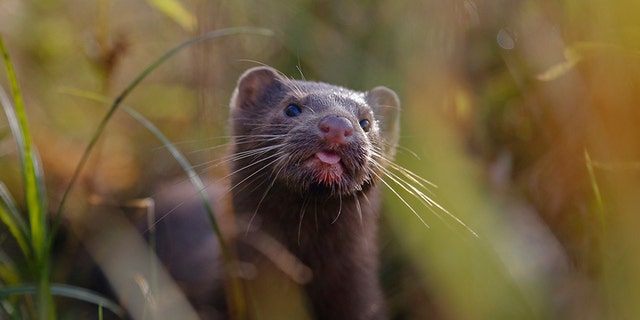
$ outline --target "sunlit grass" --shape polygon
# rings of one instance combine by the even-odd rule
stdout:
[[[13,104],[4,91],[0,91],[0,100],[9,122],[14,139],[18,149],[22,175],[28,221],[24,221],[8,191],[2,185],[2,199],[3,204],[0,208],[0,216],[9,229],[12,235],[19,244],[35,284],[28,287],[35,288],[37,311],[39,319],[55,319],[55,310],[51,294],[50,273],[50,254],[49,250],[50,242],[47,217],[47,207],[42,166],[32,142],[31,134],[27,121],[27,116],[17,78],[3,40],[0,37],[0,53],[2,54],[12,91]],[[10,287],[2,290],[2,296],[11,296]]]
[[[5,185],[0,180],[0,219],[6,226],[21,250],[28,270],[19,270],[16,266],[22,264],[12,261],[18,257],[9,257],[3,254],[1,260],[0,281],[3,285],[0,289],[0,309],[13,319],[31,318],[46,319],[56,319],[57,315],[53,297],[57,296],[73,298],[104,307],[121,316],[123,312],[117,304],[104,297],[89,290],[68,285],[51,283],[51,247],[55,233],[50,229],[43,170],[36,149],[32,141],[21,91],[18,85],[18,81],[6,47],[0,36],[0,48],[12,89],[12,101],[1,86],[0,89],[0,103],[7,116],[18,151],[23,179],[27,216],[25,220],[21,211]],[[35,295],[35,305],[28,296]],[[24,296],[22,300],[14,296]]]
[[[61,285],[50,285],[50,248],[53,237],[60,225],[67,198],[84,167],[93,149],[116,110],[121,107],[121,103],[140,82],[161,64],[182,50],[202,41],[244,33],[250,33],[267,36],[272,33],[264,28],[241,28],[225,29],[205,34],[188,41],[170,50],[153,62],[134,79],[115,100],[93,135],[75,170],[54,217],[53,229],[49,230],[45,192],[41,165],[32,145],[21,94],[6,48],[0,37],[0,47],[11,83],[15,108],[4,91],[0,91],[0,98],[19,149],[27,199],[29,223],[25,222],[14,201],[4,184],[0,181],[0,217],[22,250],[37,281],[37,286],[19,284],[19,271],[6,268],[12,264],[6,262],[0,275],[4,275],[4,282],[13,285],[0,290],[0,298],[23,294],[34,294],[38,297],[36,305],[38,317],[44,319],[54,319],[56,315],[52,294],[75,298],[106,307],[118,314],[123,314],[117,305],[102,297],[84,289]],[[206,187],[189,162],[171,142],[163,135],[161,131],[143,116],[135,111],[126,107],[122,107],[129,114],[155,135],[181,166],[196,189],[210,219],[211,225],[221,246],[227,268],[234,268],[234,253],[229,249],[217,223],[205,192]],[[239,319],[245,318],[246,309],[241,285],[236,280],[231,282],[231,299],[235,316]],[[81,95],[105,103],[110,102],[103,96],[75,90],[76,95]],[[5,312],[17,316],[18,310],[3,304]]]
[[[8,75],[1,102],[10,128],[0,127],[0,173],[20,173],[20,180],[0,176],[0,218],[7,233],[0,235],[0,312],[15,319],[40,318],[60,311],[52,302],[65,295],[62,284],[51,283],[51,241],[62,218],[79,204],[65,192],[77,192],[87,175],[105,196],[133,197],[167,177],[149,162],[179,162],[166,176],[186,175],[199,192],[204,188],[196,174],[184,168],[198,168],[199,162],[185,159],[169,138],[203,141],[224,130],[224,109],[237,73],[252,61],[272,65],[294,78],[300,76],[365,90],[372,85],[386,85],[400,93],[403,112],[402,144],[419,155],[419,159],[399,152],[399,163],[439,186],[430,197],[479,235],[475,237],[443,213],[442,221],[403,189],[395,189],[407,204],[387,189],[384,231],[395,241],[381,240],[399,260],[390,263],[417,268],[418,279],[408,281],[427,292],[434,306],[425,307],[406,298],[401,312],[447,319],[536,318],[540,319],[637,318],[638,279],[637,208],[638,173],[637,120],[639,60],[638,5],[632,1],[608,2],[474,1],[373,1],[366,4],[335,1],[261,3],[257,2],[163,1],[99,2],[99,22],[91,22],[95,4],[63,0],[54,5],[0,1],[0,27],[14,59],[4,59]],[[264,26],[274,31],[275,37],[247,37],[248,41],[222,41],[215,51],[201,42],[171,49],[164,48],[207,30],[241,25]],[[121,155],[116,152],[137,153],[131,181],[114,187],[98,177],[113,173],[91,165],[90,154],[104,163]],[[548,274],[537,268],[539,239],[550,240],[561,253],[559,271]],[[133,137],[125,149],[97,154],[108,122],[122,136]],[[513,227],[514,203],[525,207],[542,230],[530,231],[540,239]],[[147,130],[171,152],[171,159],[154,159],[146,139],[134,135]],[[152,93],[169,87],[191,96],[183,105],[173,92]],[[13,164],[6,145],[17,146],[19,162]],[[111,304],[87,296],[83,299],[113,311]],[[153,114],[124,108],[123,100],[143,110],[162,110]],[[70,95],[59,93],[60,86],[79,88]],[[96,73],[95,65],[110,65],[109,73]],[[138,119],[116,118],[119,108]],[[98,116],[93,103],[111,107]],[[140,87],[149,83],[150,94],[140,95]],[[47,171],[48,190],[44,188],[43,164]],[[25,99],[34,112],[25,114]],[[47,195],[58,210],[48,208]],[[33,140],[43,155],[41,164]],[[19,77],[27,94],[17,86]],[[208,157],[203,151],[193,158]],[[155,52],[167,53],[158,60]],[[505,175],[496,183],[496,173]],[[164,63],[172,56],[175,64]]]
[[[237,35],[242,33],[266,36],[273,35],[270,31],[265,29],[245,27],[246,28],[237,28],[225,29],[208,33],[185,42],[168,51],[158,59],[154,61],[135,78],[112,103],[108,112],[101,122],[83,154],[62,200],[56,216],[56,226],[61,217],[68,194],[79,177],[90,154],[109,121],[117,109],[121,107],[121,103],[136,87],[140,82],[159,66],[180,51],[202,41],[219,38],[225,36]],[[234,253],[227,245],[213,212],[208,197],[205,192],[206,187],[187,159],[173,145],[154,125],[140,114],[129,108],[125,108],[126,112],[142,124],[158,138],[181,166],[196,189],[208,215],[213,230],[221,247],[225,262],[225,266],[232,274],[236,259]],[[233,311],[237,313],[238,319],[245,319],[246,312],[245,300],[241,285],[236,277],[231,277],[231,286],[230,299]],[[104,98],[97,95],[89,95],[84,92],[84,96],[103,102],[107,102]]]
[[[0,37],[0,47],[12,88],[14,104],[13,105],[4,91],[0,91],[0,99],[10,124],[19,151],[24,182],[29,223],[25,222],[14,201],[4,184],[0,182],[0,217],[19,245],[38,285],[20,285],[18,278],[19,271],[3,268],[4,281],[13,285],[0,290],[0,298],[21,294],[35,294],[37,298],[36,308],[39,319],[56,319],[56,314],[52,294],[80,299],[106,307],[119,314],[122,314],[117,305],[102,297],[84,289],[61,285],[54,285],[53,290],[50,281],[50,249],[55,233],[59,227],[67,198],[84,167],[88,158],[110,119],[126,97],[141,81],[160,65],[180,51],[198,42],[236,34],[247,33],[262,35],[271,35],[269,30],[256,28],[236,28],[211,32],[188,41],[168,51],[138,75],[115,100],[93,135],[84,153],[64,194],[54,218],[53,230],[49,229],[42,168],[32,143],[27,123],[27,118],[14,70],[3,42]],[[233,253],[226,244],[215,218],[205,191],[204,184],[188,161],[154,125],[140,114],[131,109],[124,107],[125,111],[147,128],[161,141],[179,163],[198,192],[209,216],[212,228],[219,240],[228,269],[233,268],[235,259]],[[231,283],[233,309],[238,319],[245,318],[244,296],[241,285],[236,280]],[[14,316],[18,316],[18,310],[3,304],[4,311]],[[85,96],[105,102],[107,98],[81,93]]]

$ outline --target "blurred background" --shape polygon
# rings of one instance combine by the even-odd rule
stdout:
[[[402,101],[402,138],[397,163],[436,184],[429,194],[464,225],[438,208],[429,208],[396,185],[397,192],[410,206],[388,191],[381,231],[382,279],[393,319],[637,319],[640,315],[640,238],[640,108],[640,2],[634,0],[608,1],[485,0],[243,1],[205,0],[60,0],[42,1],[0,0],[0,31],[17,71],[35,143],[43,162],[50,206],[56,208],[84,149],[109,106],[79,96],[76,92],[98,94],[114,99],[151,63],[176,45],[210,31],[239,26],[261,27],[273,31],[273,35],[239,34],[197,43],[171,58],[144,80],[123,102],[156,125],[185,154],[203,176],[224,176],[223,170],[199,165],[224,155],[227,131],[228,102],[238,76],[247,68],[267,63],[293,78],[323,81],[363,91],[380,84],[397,91]],[[186,176],[164,146],[138,122],[119,110],[110,122],[82,175],[64,217],[80,215],[91,195],[119,203],[151,196],[156,187]],[[17,198],[21,199],[21,170],[5,116],[0,117],[0,178]],[[79,245],[69,236],[57,248],[52,280],[65,284],[74,274],[67,269]],[[0,72],[0,85],[9,90],[5,71]],[[426,228],[411,211],[411,207],[428,223]],[[9,247],[10,238],[2,235],[0,245]],[[73,315],[73,303],[61,311]]]

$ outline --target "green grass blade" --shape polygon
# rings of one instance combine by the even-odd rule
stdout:
[[[10,84],[11,84],[14,106],[2,104],[9,120],[10,127],[17,145],[23,174],[26,201],[29,218],[32,243],[34,250],[34,256],[39,257],[43,257],[46,249],[47,230],[46,207],[43,186],[43,176],[39,158],[33,147],[22,96],[20,91],[15,73],[2,38],[0,36],[0,50],[2,54]]]
[[[128,114],[141,123],[159,139],[184,170],[191,182],[197,190],[209,216],[213,228],[221,244],[224,244],[224,239],[222,238],[220,230],[215,218],[213,215],[213,211],[205,191],[206,187],[187,159],[182,154],[162,133],[158,128],[136,111],[125,106],[123,106],[123,110],[127,112]]]
[[[0,181],[0,219],[7,227],[9,231],[20,247],[28,261],[32,253],[28,241],[28,228],[14,201],[4,183]]]
[[[39,319],[55,319],[55,313],[49,285],[49,257],[47,209],[44,184],[44,177],[39,157],[33,145],[21,92],[18,83],[17,78],[2,37],[0,37],[0,51],[2,55],[10,84],[14,103],[12,107],[3,103],[4,110],[9,120],[9,124],[17,146],[20,160],[23,178],[25,199],[29,220],[31,246],[33,250],[33,257],[28,261],[32,267],[32,271],[38,283],[37,296],[37,306]]]
[[[584,152],[585,162],[589,178],[589,180],[595,199],[595,203],[597,207],[594,211],[601,231],[602,232],[606,229],[605,208],[601,192],[596,177],[594,167],[594,163],[591,158],[589,152],[585,148]]]
[[[53,295],[66,297],[94,304],[102,308],[106,308],[121,318],[124,317],[124,311],[117,303],[98,293],[84,288],[62,284],[52,284],[51,290]]]
[[[0,283],[7,284],[15,284],[20,282],[20,278],[17,271],[11,266],[4,264],[0,264]]]
[[[62,284],[51,284],[51,293],[57,296],[70,298],[104,307],[120,317],[124,317],[124,311],[118,304],[107,298],[93,291],[84,288]],[[30,285],[25,285],[9,286],[0,288],[0,300],[15,295],[36,294],[37,290],[36,285]]]
[[[147,0],[147,3],[165,15],[173,20],[177,23],[183,28],[188,31],[193,31],[197,23],[196,17],[183,6],[182,3],[176,0]]]

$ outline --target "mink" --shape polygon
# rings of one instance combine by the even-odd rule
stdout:
[[[272,293],[274,301],[292,292],[300,292],[300,303],[311,319],[386,319],[387,315],[383,294],[378,278],[378,254],[377,235],[382,196],[380,187],[385,168],[393,159],[399,134],[399,120],[400,103],[396,93],[385,87],[377,87],[364,92],[324,83],[289,79],[271,67],[257,67],[248,70],[239,78],[230,103],[231,150],[229,156],[230,182],[227,188],[232,198],[232,210],[236,222],[234,238],[248,299],[248,305],[257,319],[263,311],[276,319],[288,314],[286,301],[278,308],[259,300]],[[219,249],[212,248],[208,257],[187,260],[189,249],[203,253],[203,246],[213,246],[212,230],[206,235],[201,226],[206,224],[202,209],[185,206],[178,211],[193,210],[191,217],[181,223],[184,215],[175,213],[170,215],[157,226],[159,240],[176,225],[188,230],[188,223],[200,226],[191,234],[188,246],[174,244],[173,250],[158,248],[160,257],[174,263],[169,269],[180,284],[192,288],[201,284],[209,299],[218,312],[226,312],[227,307],[220,306],[223,293],[220,276],[212,276],[208,283],[200,277],[191,275],[188,270],[202,272],[202,265],[209,266],[213,274],[221,269]],[[187,293],[198,309],[202,309],[203,299],[196,299]],[[191,266],[174,266],[186,261]],[[173,245],[169,240],[164,242],[169,248]]]

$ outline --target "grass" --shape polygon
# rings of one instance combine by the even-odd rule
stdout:
[[[18,269],[16,263],[6,255],[2,256],[2,272],[0,272],[0,281],[4,284],[0,290],[0,309],[13,319],[35,318],[40,319],[56,319],[57,315],[53,295],[67,297],[95,304],[108,309],[116,314],[123,315],[122,311],[117,304],[104,297],[89,290],[68,285],[51,283],[51,248],[55,234],[49,223],[44,174],[37,150],[33,144],[21,91],[6,47],[0,36],[0,49],[11,86],[12,98],[0,86],[0,102],[7,117],[18,151],[23,183],[27,215],[25,219],[16,202],[4,184],[0,181],[0,219],[5,225],[18,245],[23,256],[28,272]],[[28,296],[20,301],[15,296]],[[31,295],[35,296],[35,302],[27,297]],[[28,280],[25,284],[25,276]]]
[[[243,33],[268,36],[272,33],[265,29],[246,27],[239,27],[220,30],[208,33],[185,42],[168,51],[152,63],[135,78],[111,104],[110,108],[101,121],[84,152],[65,191],[59,206],[55,214],[53,223],[49,224],[44,177],[41,164],[31,138],[21,92],[7,49],[0,37],[0,48],[12,89],[13,104],[0,86],[0,101],[7,116],[15,142],[18,148],[26,198],[27,222],[23,217],[15,201],[3,183],[0,181],[0,218],[20,247],[35,284],[22,284],[20,273],[10,261],[5,261],[0,273],[1,279],[7,285],[0,289],[1,308],[7,314],[16,319],[35,314],[37,319],[56,319],[56,311],[53,295],[73,298],[95,304],[100,307],[100,314],[103,306],[121,317],[123,313],[118,304],[98,294],[82,288],[59,284],[52,284],[50,280],[51,264],[51,248],[56,232],[60,225],[68,197],[83,170],[92,151],[113,115],[121,106],[124,100],[142,80],[163,63],[182,50],[199,42]],[[205,190],[204,184],[189,162],[161,131],[143,116],[130,108],[124,107],[125,111],[156,136],[181,166],[196,189],[209,217],[211,225],[222,249],[226,268],[230,270],[235,266],[235,255],[226,244],[215,218]],[[241,285],[235,277],[231,277],[230,293],[230,303],[236,319],[246,319],[245,300]],[[35,312],[21,313],[12,297],[18,295],[36,295]],[[103,102],[108,102],[106,98],[84,92],[82,95]],[[30,305],[27,298],[25,304]]]
[[[498,318],[575,319],[638,319],[640,247],[637,242],[639,173],[638,120],[640,69],[638,50],[640,4],[634,1],[616,2],[596,0],[584,4],[573,1],[405,1],[373,0],[363,4],[340,1],[220,2],[205,0],[77,1],[61,0],[48,3],[0,1],[0,28],[12,57],[3,52],[7,73],[0,73],[2,106],[10,121],[0,121],[0,316],[9,319],[34,319],[65,311],[69,290],[95,305],[96,311],[110,317],[111,304],[82,290],[51,281],[65,282],[51,253],[67,255],[50,244],[63,217],[83,214],[83,182],[102,195],[127,200],[179,175],[199,179],[183,168],[190,163],[150,150],[150,142],[166,139],[197,141],[182,148],[200,149],[207,146],[203,138],[224,135],[225,109],[236,75],[252,61],[268,64],[294,77],[324,81],[365,90],[380,83],[397,91],[402,99],[402,145],[414,151],[421,159],[399,155],[399,164],[438,184],[434,199],[479,234],[478,238],[459,236],[468,232],[449,227],[411,201],[411,194],[398,190],[431,228],[426,229],[401,200],[388,193],[381,243],[394,259],[385,271],[397,275],[386,283],[393,288],[389,300],[397,319],[494,319]],[[245,25],[266,26],[276,37],[228,37],[213,44],[199,42],[189,50],[168,47],[208,30]],[[87,97],[90,101],[60,94],[59,86],[81,88],[70,94]],[[139,121],[129,118],[124,101],[144,116]],[[513,42],[508,48],[501,47],[497,37],[507,32]],[[217,152],[190,154],[192,164]],[[102,114],[89,106],[95,101],[107,106]],[[554,243],[558,256],[541,239]],[[164,52],[172,64],[156,57]],[[66,189],[65,205],[57,207]],[[162,135],[148,133],[153,128],[162,130]],[[533,217],[535,224],[518,218]],[[108,260],[122,259],[113,253]],[[171,144],[161,142],[172,153]]]
[[[2,220],[7,226],[12,235],[18,243],[26,261],[31,276],[36,283],[26,288],[33,288],[36,296],[37,314],[39,319],[55,319],[55,308],[51,294],[50,273],[50,254],[49,249],[51,241],[47,216],[47,206],[45,198],[44,175],[42,171],[42,167],[35,148],[32,143],[31,135],[27,121],[27,116],[17,78],[3,40],[0,37],[0,48],[12,89],[13,105],[3,90],[1,94],[3,108],[7,116],[18,151],[20,161],[28,221],[24,220],[7,190],[2,187],[2,195],[3,203],[0,213]],[[12,286],[0,290],[0,296],[7,296],[11,294]]]

